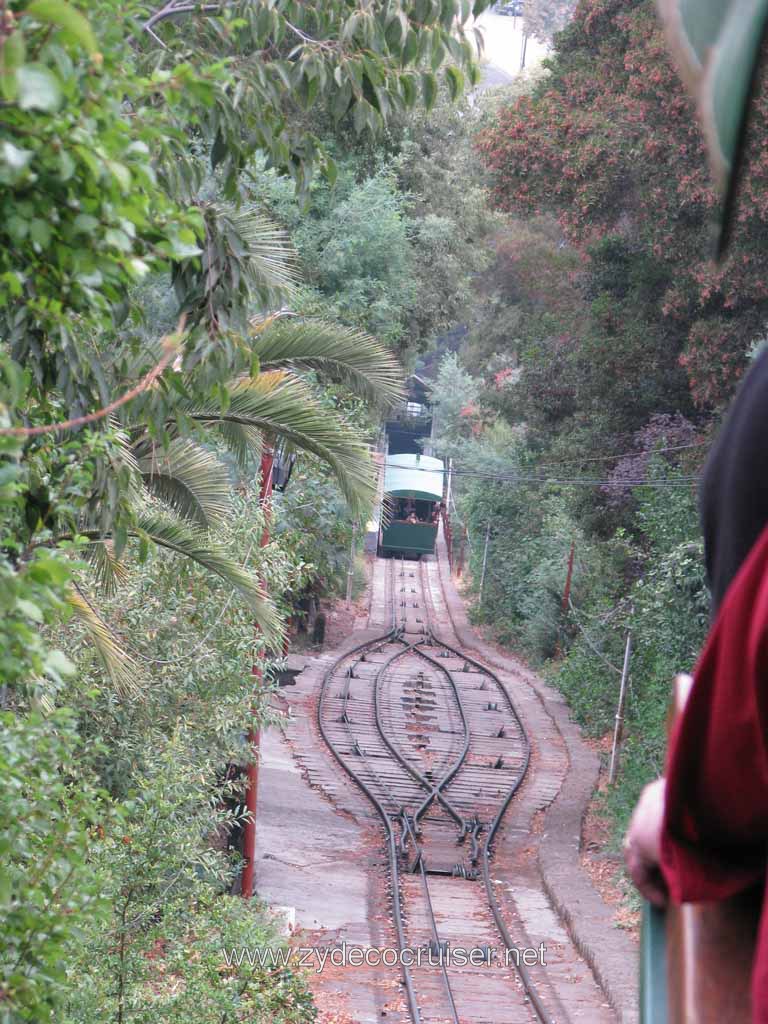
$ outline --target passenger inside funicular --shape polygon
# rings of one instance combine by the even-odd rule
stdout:
[[[681,718],[672,735],[664,776],[646,787],[636,807],[625,842],[625,856],[630,874],[641,893],[655,904],[721,901],[748,892],[762,909],[752,972],[752,1022],[768,1024],[768,911],[763,900],[768,859],[768,474],[766,470],[766,440],[768,436],[768,350],[763,351],[748,372],[709,456],[702,478],[700,501],[707,573],[712,597],[712,625],[694,671],[694,683]]]
[[[397,505],[394,518],[398,521],[411,524],[424,523],[429,523],[433,522],[432,511],[433,502],[418,500],[410,498],[398,498]]]

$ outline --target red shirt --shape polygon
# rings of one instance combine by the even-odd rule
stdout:
[[[674,903],[722,900],[765,880],[768,843],[768,531],[766,527],[729,585],[694,672],[694,683],[683,715],[672,736],[667,763],[666,809],[661,843],[662,871]],[[764,904],[752,979],[753,1021],[757,1024],[768,1024],[768,915]]]

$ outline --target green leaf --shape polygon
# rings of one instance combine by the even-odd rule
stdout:
[[[291,318],[275,322],[254,341],[254,350],[260,358],[260,368],[266,372],[276,369],[290,369],[300,373],[319,373],[325,378],[341,383],[356,394],[372,404],[393,406],[402,400],[403,371],[396,358],[385,344],[359,330],[313,319],[301,320]]]
[[[0,146],[0,160],[13,170],[17,172],[22,170],[26,167],[33,155],[33,151],[20,148],[8,141],[4,141]]]
[[[17,100],[19,107],[23,110],[35,109],[47,112],[53,112],[57,110],[61,101],[61,90],[57,77],[47,68],[38,64],[26,64],[17,70]]]
[[[99,226],[99,221],[94,217],[88,214],[79,214],[74,218],[73,226],[76,231],[87,234],[92,232]]]
[[[166,451],[153,449],[138,459],[138,466],[148,490],[172,509],[179,516],[206,528],[223,521],[230,510],[230,492],[228,470],[216,455],[195,442],[187,439],[177,439],[171,443]],[[220,398],[222,413],[226,412],[225,403]]]
[[[202,251],[199,246],[187,243],[177,238],[159,243],[158,248],[173,259],[179,261],[191,258],[200,255]]]
[[[464,77],[461,71],[453,65],[446,68],[445,75],[451,99],[456,100],[462,93],[464,86]]]
[[[24,63],[26,55],[26,49],[23,37],[20,31],[15,31],[7,38],[0,54],[0,66],[4,74],[9,74],[15,72]]]
[[[45,248],[49,245],[51,238],[51,230],[47,222],[40,219],[35,219],[31,222],[29,230],[30,236],[33,242],[38,244],[41,248]]]
[[[402,54],[401,62],[403,66],[413,63],[418,53],[419,45],[419,36],[413,29],[409,29]]]
[[[89,23],[83,15],[64,0],[33,0],[25,12],[40,22],[54,25],[64,30],[78,42],[86,51],[90,55],[99,51],[96,39]]]
[[[16,603],[17,610],[30,619],[38,623],[44,622],[42,610],[34,602],[21,598],[17,598]]]
[[[683,78],[698,104],[714,175],[721,189],[727,196],[725,216],[727,222],[735,190],[734,174],[737,170],[744,141],[752,87],[760,62],[761,45],[768,21],[768,0],[736,0],[728,5],[716,0],[659,0],[671,48],[677,60]]]
[[[417,97],[417,92],[414,77],[411,73],[407,73],[400,76],[399,80],[404,102],[407,108],[411,108],[415,105]]]
[[[368,449],[357,432],[320,405],[312,392],[300,378],[280,370],[262,371],[255,380],[241,378],[231,389],[231,403],[229,411],[223,416],[214,401],[205,406],[190,404],[189,412],[192,419],[210,426],[229,421],[251,427],[269,436],[279,436],[296,447],[313,453],[329,465],[354,512],[367,510],[375,494],[375,473]],[[285,357],[294,342],[286,339],[285,346],[280,346]],[[348,377],[357,376],[354,370]]]
[[[15,72],[9,73],[0,71],[0,96],[6,103],[13,103],[17,97],[18,89],[18,79]]]
[[[112,630],[93,606],[77,591],[73,590],[67,596],[68,603],[80,623],[86,630],[104,668],[117,691],[124,696],[136,696],[137,690],[135,679],[135,665]]]
[[[228,583],[248,602],[267,641],[280,643],[282,639],[280,618],[257,577],[243,568],[232,559],[204,533],[182,522],[167,516],[155,514],[146,514],[139,517],[137,527],[132,533],[145,533],[151,542],[196,562]]]
[[[119,229],[108,229],[104,235],[104,240],[107,245],[111,245],[123,252],[127,252],[131,250],[132,246],[131,240],[125,232]]]
[[[426,109],[431,110],[436,100],[437,94],[437,81],[435,75],[430,72],[426,72],[422,74],[422,93]]]

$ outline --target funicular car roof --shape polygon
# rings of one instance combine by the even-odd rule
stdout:
[[[384,492],[394,497],[409,497],[417,500],[438,501],[443,497],[443,462],[436,458],[420,454],[402,453],[387,456],[385,471]]]

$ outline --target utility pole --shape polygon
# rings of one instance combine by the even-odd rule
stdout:
[[[523,36],[521,53],[520,70],[522,71],[525,67],[526,56],[528,37],[528,33],[524,32]]]
[[[244,864],[242,873],[241,896],[246,899],[253,897],[255,870],[256,848],[256,821],[261,730],[252,726],[256,708],[251,708],[251,717],[252,721],[247,734],[251,757],[247,768],[246,795],[245,805],[248,816],[244,830]],[[262,548],[269,543],[270,535],[271,502],[274,455],[273,448],[265,446],[262,453],[261,464],[260,503],[264,516],[264,525],[259,544]],[[258,663],[255,659],[251,670],[258,687],[264,677]],[[258,628],[256,628],[256,640],[258,640]]]
[[[479,588],[479,603],[482,607],[484,583],[486,573],[488,549],[489,545],[490,521],[487,525],[486,529],[482,567]]]

